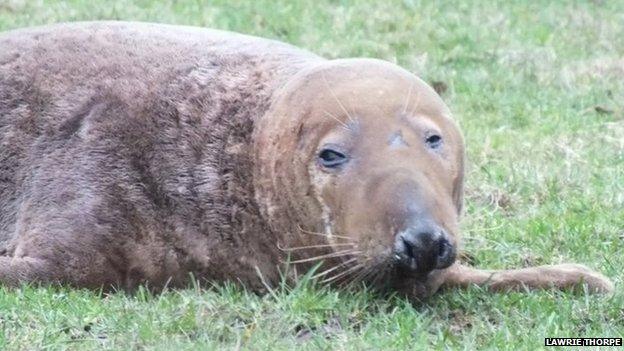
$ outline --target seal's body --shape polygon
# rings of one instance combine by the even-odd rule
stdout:
[[[271,275],[278,261],[277,237],[260,217],[254,198],[251,145],[254,122],[266,113],[275,91],[304,66],[322,59],[284,44],[229,33],[191,28],[142,24],[94,23],[58,26],[5,33],[0,40],[0,238],[3,248],[2,269],[18,265],[20,259],[36,273],[35,259],[54,269],[45,272],[46,278],[89,286],[116,284],[131,286],[144,280],[156,285],[184,280],[190,272],[209,279],[237,278],[247,283],[256,279],[255,265]],[[22,278],[7,276],[2,280]]]
[[[8,32],[0,37],[0,282],[13,286],[21,282],[57,282],[88,287],[116,286],[130,288],[145,282],[154,287],[185,284],[191,276],[212,281],[238,281],[256,290],[280,280],[279,267],[286,260],[300,270],[325,261],[318,278],[327,282],[360,281],[413,291],[418,296],[429,294],[443,284],[492,283],[498,287],[524,285],[565,287],[583,281],[597,290],[610,290],[609,280],[580,266],[537,267],[560,280],[524,271],[508,271],[493,275],[454,264],[463,179],[463,142],[447,108],[435,93],[419,79],[392,64],[364,59],[329,61],[286,44],[237,34],[188,27],[116,22],[97,22],[60,25]]]

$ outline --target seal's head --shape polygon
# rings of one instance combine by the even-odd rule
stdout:
[[[431,88],[412,74],[392,64],[376,60],[355,59],[330,61],[301,73],[282,88],[256,137],[257,147],[263,165],[258,174],[258,202],[262,204],[275,229],[289,233],[284,246],[292,248],[328,245],[329,251],[292,250],[296,262],[315,262],[316,256],[334,259],[323,278],[327,281],[349,281],[361,279],[377,285],[398,285],[420,283],[425,287],[435,271],[448,267],[454,262],[458,238],[457,220],[462,204],[463,169],[464,151],[462,137],[446,106]]]

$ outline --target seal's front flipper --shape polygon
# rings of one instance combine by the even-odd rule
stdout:
[[[581,285],[586,286],[591,293],[611,293],[614,289],[614,285],[607,277],[580,264],[570,264],[548,265],[518,269],[506,270],[482,270],[460,264],[456,264],[447,270],[442,287],[467,287],[471,285],[485,286],[494,291],[504,291],[526,289],[558,289],[562,290],[571,289]]]
[[[14,257],[2,256],[0,259],[0,285],[16,287],[22,284],[35,283],[57,283],[61,282],[62,278],[59,270],[48,262],[40,259],[28,257]]]

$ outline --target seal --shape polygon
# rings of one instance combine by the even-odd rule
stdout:
[[[370,59],[328,60],[280,42],[201,28],[125,22],[84,22],[10,31],[0,34],[0,283],[13,286],[26,282],[67,284],[79,287],[132,289],[143,283],[151,287],[184,286],[192,277],[213,282],[235,281],[258,292],[280,281],[285,262],[291,277],[314,268],[312,275],[322,283],[338,285],[361,282],[375,288],[397,290],[417,298],[430,295],[442,286],[486,285],[494,289],[568,287],[583,283],[593,291],[612,291],[610,280],[580,265],[555,265],[503,271],[483,271],[457,263],[464,171],[464,142],[448,108],[428,85],[409,72],[391,63]]]

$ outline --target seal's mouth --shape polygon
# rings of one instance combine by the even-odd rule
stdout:
[[[375,257],[358,260],[359,262],[350,264],[344,267],[336,276],[339,279],[326,279],[325,282],[329,282],[336,285],[363,285],[376,290],[381,290],[394,289],[399,281],[425,281],[430,271],[421,271],[404,266],[401,261],[397,261],[393,250],[388,249]]]
[[[374,240],[372,242],[364,241],[357,242],[346,240],[346,236],[334,235],[342,241],[323,246],[333,246],[331,252],[317,255],[309,258],[293,261],[292,263],[314,262],[321,258],[324,262],[315,276],[321,283],[336,286],[362,285],[379,290],[393,290],[409,281],[413,283],[418,282],[426,282],[430,273],[435,270],[447,268],[454,263],[456,254],[455,246],[450,242],[450,237],[445,230],[438,226],[410,226],[406,229],[398,232],[395,236],[394,242],[382,244]],[[303,233],[311,233],[304,230],[300,228]]]
[[[409,269],[398,263],[390,251],[390,254],[377,264],[368,269],[375,271],[368,277],[362,281],[363,285],[372,290],[381,293],[386,293],[412,291],[418,287],[426,287],[431,271],[421,272],[415,270]],[[422,294],[426,293],[423,290]]]

